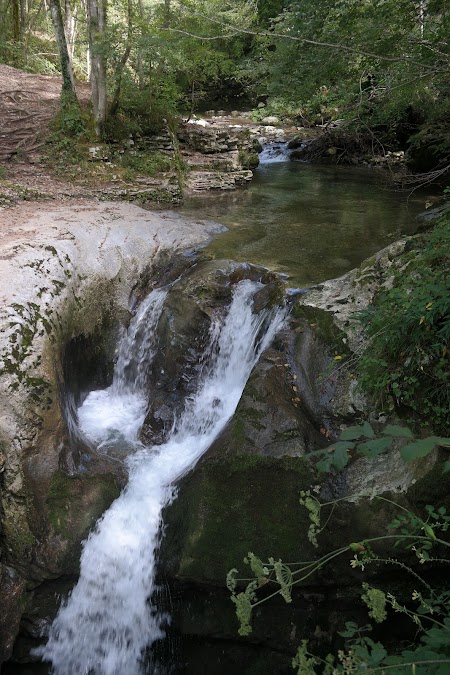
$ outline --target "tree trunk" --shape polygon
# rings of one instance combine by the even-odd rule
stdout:
[[[20,0],[20,30],[19,28],[20,36],[20,40],[23,41],[25,34],[25,30],[27,21],[28,7],[27,0]]]
[[[138,50],[137,59],[137,69],[138,81],[139,89],[143,89],[145,85],[145,81],[144,66],[143,67],[144,59],[144,51],[141,45]],[[145,10],[143,0],[139,0],[139,6],[140,18],[142,22],[144,22],[145,16]]]
[[[63,81],[63,91],[76,101],[77,100],[73,74],[69,56],[66,38],[64,30],[64,26],[61,8],[60,0],[49,0],[49,6],[60,58],[61,66],[61,70]]]
[[[78,7],[79,6],[75,5],[73,11],[69,0],[65,0],[65,32],[67,40],[69,55],[72,64],[73,60],[75,46],[77,29],[78,21]]]
[[[103,135],[107,114],[106,71],[106,56],[104,52],[104,46],[101,41],[104,36],[106,27],[106,0],[88,0],[87,4],[89,20],[89,47],[91,62],[91,82],[92,100],[96,131],[99,138]]]
[[[133,19],[132,0],[128,0],[127,4],[128,16],[127,41],[124,53],[116,70],[115,79],[115,88],[112,102],[110,108],[110,114],[114,115],[117,111],[119,105],[123,72],[129,57],[131,51],[132,41]]]
[[[164,0],[164,15],[163,28],[167,29],[170,25],[171,4],[171,0]]]
[[[15,43],[19,42],[20,38],[20,0],[12,0],[12,38]]]

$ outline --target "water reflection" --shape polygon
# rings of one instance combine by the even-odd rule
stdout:
[[[426,198],[415,195],[409,199],[403,194],[382,187],[378,173],[370,169],[315,166],[293,162],[266,164],[257,169],[253,182],[247,189],[229,194],[190,198],[182,208],[186,212],[212,218],[229,226],[229,231],[219,235],[206,250],[215,257],[223,257],[260,264],[289,275],[291,286],[304,286],[343,274],[403,234],[410,234],[416,229],[415,216],[424,210]]]

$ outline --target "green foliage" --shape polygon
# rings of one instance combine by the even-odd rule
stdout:
[[[326,448],[309,453],[308,458],[317,461],[316,468],[322,473],[327,472],[333,469],[337,471],[344,469],[352,458],[359,457],[373,458],[394,447],[398,448],[402,459],[407,463],[426,456],[437,447],[450,447],[450,438],[431,436],[416,440],[413,433],[409,428],[396,425],[385,425],[377,438],[371,425],[366,421],[361,425],[349,427],[341,433],[336,442]],[[311,511],[311,504],[305,499],[305,506]],[[444,471],[448,470],[446,465]]]
[[[121,166],[125,168],[124,178],[132,179],[138,175],[153,176],[159,173],[168,171],[172,169],[172,160],[166,155],[160,152],[145,153],[133,152],[129,152],[122,155],[120,159]]]
[[[449,158],[448,133],[448,70],[450,58],[448,44],[449,16],[438,2],[422,4],[404,0],[377,0],[370,2],[355,0],[325,0],[319,4],[313,0],[302,0],[296,3],[288,3],[284,11],[272,21],[272,30],[266,40],[266,52],[260,44],[259,50],[268,65],[265,82],[270,101],[284,102],[286,110],[298,110],[298,121],[304,124],[323,123],[337,118],[346,120],[353,133],[368,133],[378,150],[406,148],[409,141],[419,161],[419,150],[428,152],[429,168]]]
[[[270,558],[266,564],[251,552],[244,561],[250,566],[253,578],[237,578],[238,572],[235,568],[228,573],[227,583],[240,625],[239,633],[247,637],[251,632],[251,619],[254,608],[280,594],[288,603],[292,601],[291,589],[339,557],[353,555],[350,565],[364,570],[368,564],[379,563],[397,566],[419,585],[413,592],[409,603],[404,604],[391,592],[363,583],[361,598],[368,610],[369,617],[381,625],[388,617],[388,611],[402,614],[412,621],[421,640],[412,647],[398,649],[396,653],[389,653],[385,646],[364,634],[372,630],[371,624],[361,627],[350,621],[346,622],[346,629],[339,634],[345,639],[345,649],[321,659],[308,651],[308,640],[303,639],[291,664],[298,675],[313,675],[317,673],[332,675],[364,672],[381,674],[386,671],[399,674],[410,671],[420,675],[436,674],[445,675],[450,663],[450,591],[436,592],[416,571],[394,558],[385,559],[374,550],[377,545],[389,540],[413,550],[422,565],[434,562],[429,552],[438,548],[440,562],[450,562],[441,555],[450,545],[443,537],[450,525],[450,518],[443,507],[426,506],[424,518],[382,497],[375,497],[398,507],[400,513],[389,526],[390,532],[397,530],[397,534],[388,534],[352,543],[330,552],[316,560],[296,562],[288,565]],[[310,492],[302,493],[300,502],[305,505],[316,528],[320,528],[321,509],[331,506],[331,514],[326,518],[328,522],[338,502],[354,499],[354,495],[322,505]],[[275,589],[258,598],[258,590],[267,584]],[[391,432],[403,434],[401,429],[392,427]],[[241,585],[246,584],[243,591],[238,592]]]
[[[0,61],[29,72],[37,73],[45,75],[57,75],[59,71],[59,66],[56,49],[51,27],[46,22],[44,23],[45,29],[41,32],[29,33],[23,40],[17,41],[10,39],[2,39],[2,32],[0,28]],[[46,19],[46,13],[42,18]]]
[[[161,73],[152,75],[149,85],[138,89],[129,72],[125,74],[122,89],[122,99],[117,114],[108,120],[106,130],[106,140],[124,139],[136,135],[155,135],[165,128],[168,123],[170,127],[175,125],[176,112],[181,98],[181,92],[170,74]]]
[[[415,241],[414,247],[403,255],[390,288],[380,293],[373,306],[358,315],[370,340],[359,362],[360,384],[381,403],[386,405],[392,400],[397,407],[407,408],[415,422],[426,419],[433,428],[444,433],[450,431],[450,344],[450,217],[444,217],[432,231],[423,235]]]
[[[88,117],[87,112],[82,111],[77,101],[73,100],[71,96],[64,92],[61,96],[61,102],[58,114],[52,124],[54,133],[59,134],[64,137],[76,137],[80,136],[86,132]]]
[[[368,584],[364,583],[363,588],[364,592],[361,598],[367,606],[369,610],[369,616],[374,619],[378,623],[382,623],[387,618],[386,605],[386,594],[380,589],[371,588]]]

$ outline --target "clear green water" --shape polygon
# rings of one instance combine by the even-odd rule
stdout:
[[[227,226],[229,230],[217,236],[205,251],[217,258],[227,258],[259,264],[289,275],[289,285],[296,287],[303,287],[343,274],[403,234],[411,234],[416,228],[415,216],[424,210],[426,198],[412,195],[409,199],[403,194],[382,186],[377,171],[369,169],[316,166],[287,161],[262,165],[255,171],[254,179],[249,187],[232,193],[191,198],[183,207],[184,212],[211,218]]]

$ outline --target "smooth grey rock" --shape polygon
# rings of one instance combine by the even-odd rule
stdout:
[[[82,201],[55,208],[43,203],[8,210],[2,213],[2,237],[0,248],[0,420],[1,521],[2,552],[8,556],[11,583],[1,583],[0,606],[8,608],[12,597],[19,597],[24,582],[36,584],[43,579],[59,575],[79,564],[68,558],[97,518],[116,495],[112,466],[88,456],[93,475],[86,479],[80,474],[70,444],[70,435],[61,390],[65,375],[63,365],[66,345],[97,333],[105,322],[126,320],[131,293],[138,279],[153,266],[156,255],[165,250],[175,251],[207,243],[212,225],[200,219],[192,220],[172,212],[153,213],[127,203]],[[14,630],[6,634],[0,650],[3,659],[8,657],[23,607],[14,615]]]

